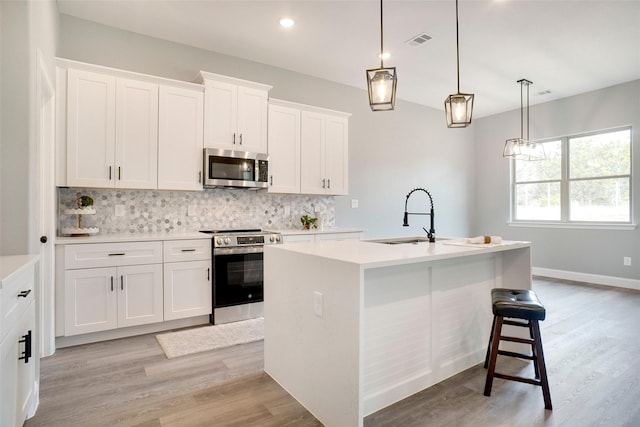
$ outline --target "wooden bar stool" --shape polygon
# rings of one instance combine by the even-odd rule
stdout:
[[[541,386],[546,409],[552,410],[552,406],[539,326],[539,322],[545,319],[546,311],[544,306],[532,290],[494,288],[491,292],[492,300],[492,309],[494,316],[493,323],[484,365],[488,370],[485,384],[484,395],[490,396],[494,377],[498,378]],[[534,361],[535,379],[508,375],[495,372],[497,355],[521,358]],[[531,345],[531,355],[522,354],[498,349],[500,341],[507,341],[527,344]],[[530,339],[500,335],[504,324],[529,328]]]

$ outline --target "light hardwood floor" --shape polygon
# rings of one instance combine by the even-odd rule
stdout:
[[[640,292],[535,277],[534,288],[547,308],[547,318],[542,324],[542,336],[554,410],[545,411],[540,387],[495,379],[491,397],[482,395],[486,371],[479,365],[367,417],[365,427],[392,426],[568,426],[640,426]],[[267,375],[263,373],[263,344],[259,342],[167,360],[153,334],[57,350],[55,355],[41,360],[41,402],[36,416],[25,423],[26,427],[49,426],[316,426],[322,425]],[[499,371],[532,373],[532,365],[516,359],[501,357],[498,361]]]

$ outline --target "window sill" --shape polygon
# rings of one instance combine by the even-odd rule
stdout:
[[[536,222],[519,221],[515,222],[508,222],[507,225],[511,227],[540,228],[551,228],[574,229],[585,229],[608,230],[635,230],[638,225],[634,224],[599,223],[575,223],[553,222]]]

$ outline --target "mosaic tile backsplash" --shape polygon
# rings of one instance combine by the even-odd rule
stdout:
[[[134,190],[59,188],[58,193],[59,206],[58,229],[77,226],[77,219],[75,215],[64,215],[64,209],[77,207],[76,201],[79,196],[86,195],[94,199],[95,215],[83,215],[82,221],[84,227],[99,227],[100,234],[123,233],[172,232],[188,232],[203,229],[226,229],[249,228],[276,229],[301,229],[299,217],[305,214],[313,216],[319,212],[323,227],[331,227],[335,225],[335,215],[334,200],[332,196],[270,194],[265,191],[254,191],[230,189],[209,189],[199,192]],[[115,216],[116,205],[124,205],[124,216]],[[190,205],[196,215],[188,216],[188,210]],[[290,214],[285,216],[285,207],[290,208]]]

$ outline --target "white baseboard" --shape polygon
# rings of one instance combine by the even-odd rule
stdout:
[[[576,281],[591,283],[595,284],[640,290],[640,280],[623,278],[612,276],[608,276],[584,273],[536,267],[532,267],[532,274],[534,275],[555,278]]]

